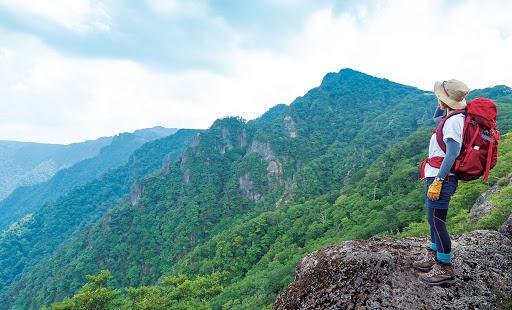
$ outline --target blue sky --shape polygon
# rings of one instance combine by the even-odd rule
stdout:
[[[289,103],[319,83],[326,73],[348,67],[374,75],[429,90],[437,79],[459,78],[473,88],[504,84],[512,85],[512,26],[508,14],[512,9],[510,1],[368,1],[302,0],[220,1],[142,0],[138,1],[66,0],[0,0],[0,139],[68,143],[158,125],[170,127],[206,128],[217,118],[234,114],[251,120],[277,103]]]

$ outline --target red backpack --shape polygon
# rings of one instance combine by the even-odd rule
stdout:
[[[436,130],[436,139],[441,149],[446,153],[446,146],[443,140],[443,126],[447,119],[455,115],[463,113],[466,117],[463,130],[461,151],[454,164],[451,170],[460,180],[468,181],[477,179],[482,176],[484,176],[483,182],[488,182],[489,171],[496,165],[498,154],[498,150],[499,132],[496,128],[496,122],[497,108],[492,100],[485,98],[476,98],[467,104],[465,110],[457,110],[448,116],[443,117]],[[444,157],[434,157],[425,159],[421,166],[420,174],[422,179],[424,178],[424,168],[427,162],[431,167],[440,168]]]

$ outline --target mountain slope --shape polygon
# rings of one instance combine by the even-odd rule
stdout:
[[[0,200],[4,199],[15,189],[20,186],[30,185],[46,181],[50,178],[58,171],[82,160],[96,156],[103,147],[109,145],[112,141],[113,137],[104,137],[96,140],[66,145],[36,143],[9,141],[0,141]]]
[[[248,122],[235,118],[219,120],[197,138],[178,161],[169,165],[167,169],[137,182],[132,195],[136,199],[119,203],[92,225],[77,233],[54,253],[12,284],[3,304],[25,309],[34,308],[68,296],[81,286],[85,274],[107,269],[112,271],[111,283],[116,287],[156,284],[162,275],[184,273],[202,283],[213,284],[207,279],[216,278],[217,270],[223,273],[223,289],[204,297],[214,308],[254,309],[272,303],[276,295],[291,281],[293,268],[303,255],[321,246],[353,238],[364,238],[377,233],[394,233],[423,218],[421,188],[417,180],[417,165],[425,154],[430,130],[423,125],[428,125],[435,106],[433,94],[348,70],[335,74],[327,74],[322,84],[288,106],[277,106],[256,120]],[[173,289],[189,282],[186,296],[193,295],[199,283],[179,276],[169,281],[162,278],[158,286],[124,291],[124,296],[147,305],[165,301]],[[498,177],[501,168],[496,168],[493,177]],[[46,227],[55,227],[53,222]]]
[[[334,191],[301,204],[290,204],[253,216],[248,215],[240,218],[226,230],[221,231],[204,243],[200,243],[174,266],[173,273],[187,273],[192,282],[205,280],[195,275],[210,275],[215,279],[218,271],[226,272],[221,290],[209,295],[200,295],[202,290],[209,287],[192,284],[184,297],[195,296],[204,296],[202,301],[215,308],[222,306],[227,309],[257,309],[274,301],[276,295],[292,281],[293,269],[302,257],[313,250],[348,239],[363,238],[379,233],[392,233],[405,228],[406,233],[418,232],[417,225],[407,226],[412,221],[424,221],[422,186],[417,180],[419,163],[425,154],[430,132],[430,128],[421,128],[402,142],[395,145],[378,158],[362,174],[361,178],[347,181],[341,193]],[[494,228],[489,226],[504,220],[511,211],[509,191],[505,188],[493,200],[498,208],[475,227],[466,222],[473,201],[488,187],[478,182],[463,183],[452,203],[449,222],[450,230],[456,232],[463,226],[467,231],[476,228]],[[159,304],[174,305],[182,299],[172,292],[183,291],[181,285],[169,287],[164,277],[156,286],[117,291],[118,295],[112,302],[119,302],[119,309],[142,309],[142,304]],[[500,148],[500,162],[492,172],[491,181],[503,183],[504,178],[508,180],[512,169],[512,134],[504,135]],[[498,124],[503,133],[512,129],[508,124],[512,116],[509,105],[501,103]],[[90,297],[99,298],[98,292],[88,290]],[[186,277],[174,283],[188,283]],[[80,300],[73,297],[69,302]],[[421,235],[428,234],[424,230]]]
[[[175,133],[177,129],[169,129],[161,127],[145,129],[138,130],[133,133],[122,133],[114,137],[109,145],[103,147],[96,156],[79,162],[68,168],[63,169],[59,171],[52,177],[48,181],[34,185],[22,187],[17,189],[0,203],[0,231],[2,231],[6,226],[22,217],[35,211],[45,203],[56,199],[69,191],[75,187],[83,185],[89,181],[99,177],[107,171],[125,164],[131,154],[144,143]]]
[[[325,308],[329,305],[344,308],[357,303],[377,308],[381,306],[404,308],[440,308],[457,305],[461,309],[485,304],[488,309],[502,308],[504,304],[512,302],[510,294],[512,275],[509,269],[511,245],[506,236],[487,231],[479,231],[454,237],[457,241],[454,246],[459,284],[449,289],[450,294],[442,294],[447,298],[432,298],[431,294],[436,294],[436,288],[425,288],[411,271],[410,264],[424,249],[426,239],[403,239],[375,237],[367,241],[352,241],[312,253],[303,259],[297,270],[297,279],[277,300],[275,307],[282,309],[294,309],[308,305],[312,308]],[[98,287],[87,284],[72,298],[55,305],[51,309],[59,309],[65,305],[71,309],[78,309],[88,302],[118,309],[143,309],[149,305],[169,309],[179,309],[185,307],[184,303],[195,302],[193,308],[217,308],[221,305],[227,309],[257,309],[263,307],[261,292],[271,293],[269,298],[274,298],[271,289],[280,281],[284,287],[291,282],[294,266],[302,258],[301,251],[309,252],[308,248],[318,249],[323,244],[338,243],[328,239],[302,247],[295,246],[291,237],[302,231],[310,232],[319,231],[313,227],[319,218],[306,215],[314,204],[310,204],[301,211],[301,206],[291,206],[290,211],[280,215],[278,209],[254,220],[239,229],[241,233],[258,234],[253,240],[253,248],[259,240],[268,240],[270,230],[281,229],[280,236],[286,242],[281,245],[274,244],[268,254],[256,264],[244,280],[236,279],[231,284],[221,280],[226,274],[215,272],[208,276],[193,277],[179,276],[165,276],[156,286],[116,290],[108,285],[103,271],[100,276],[107,287]],[[496,208],[478,222],[477,228],[497,228],[502,224],[487,226],[492,223],[502,223],[512,211],[511,181],[512,161],[512,132],[504,137],[501,164],[493,171],[494,177],[508,173],[507,182],[497,194],[494,186],[489,189],[493,192],[492,203]],[[243,253],[245,236],[230,236],[231,248],[222,247],[224,252]],[[512,233],[512,215],[500,230],[501,234]],[[223,256],[230,259],[225,266],[240,264],[239,257]],[[382,159],[407,146],[409,142],[405,141]],[[462,189],[462,195],[470,194],[467,187]],[[325,209],[325,205],[318,199],[316,204]],[[297,222],[292,225],[285,223],[291,219]],[[219,304],[219,297],[229,301]],[[449,219],[459,221],[457,214]],[[402,298],[405,290],[410,298]],[[287,268],[290,260],[297,262]],[[381,298],[394,294],[395,298]],[[312,211],[312,215],[317,214],[317,209]],[[230,270],[225,267],[216,270]],[[343,292],[344,296],[335,296]],[[404,161],[404,156],[397,161]],[[362,283],[366,289],[361,290]]]
[[[128,286],[155,283],[160,276],[172,270],[176,264],[195,247],[242,221],[257,217],[261,212],[307,200],[340,188],[343,183],[360,177],[361,169],[366,167],[385,150],[407,136],[428,120],[433,111],[432,94],[413,88],[346,69],[336,74],[327,74],[321,85],[298,98],[289,106],[278,106],[256,120],[246,123],[240,119],[230,118],[217,121],[192,144],[179,161],[171,165],[169,171],[141,181],[139,188],[144,193],[136,205],[124,203],[113,209],[95,224],[64,245],[50,258],[11,288],[11,294],[17,294],[15,304],[25,308],[41,305],[69,295],[79,287],[84,274],[107,268],[112,271],[112,282],[117,286]]]
[[[362,239],[378,234],[394,234],[402,230],[406,231],[406,236],[426,236],[429,232],[424,210],[423,183],[418,181],[418,168],[427,151],[431,128],[426,127],[419,130],[381,155],[363,174],[361,178],[348,183],[340,191],[303,203],[263,213],[257,217],[239,224],[219,234],[181,260],[174,273],[185,273],[190,277],[200,274],[208,274],[215,270],[229,270],[232,274],[232,282],[228,283],[222,293],[212,299],[211,304],[215,307],[226,305],[235,309],[259,308],[274,301],[276,295],[284,289],[293,279],[293,271],[302,257],[322,247],[347,240]],[[479,229],[496,229],[511,211],[509,198],[497,197],[503,205],[484,222],[495,225],[469,225],[469,212],[477,197],[489,187],[481,182],[461,183],[456,195],[452,200],[448,223],[451,234]],[[500,182],[512,176],[512,133],[503,135],[500,147],[500,160],[491,174],[491,183]],[[512,131],[512,126],[505,126],[512,118],[512,114],[502,113],[497,122],[502,133]],[[500,111],[511,108],[511,104],[499,104]]]
[[[106,173],[100,178],[74,189],[54,202],[48,203],[32,215],[28,216],[13,224],[0,235],[0,283],[2,291],[39,263],[45,257],[53,253],[59,244],[97,219],[107,210],[112,207],[129,192],[134,181],[146,175],[167,165],[178,158],[186,147],[190,144],[198,132],[197,130],[180,130],[173,135],[147,143],[133,153],[127,164]],[[4,301],[3,304],[2,308],[6,308]]]

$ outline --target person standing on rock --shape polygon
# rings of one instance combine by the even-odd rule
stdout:
[[[428,214],[428,222],[430,226],[430,234],[431,244],[424,258],[413,263],[414,269],[427,273],[420,275],[420,279],[430,285],[453,284],[455,279],[452,263],[451,241],[446,225],[446,221],[449,203],[457,188],[458,182],[457,177],[450,171],[461,150],[465,116],[463,112],[466,105],[465,98],[470,89],[463,82],[453,79],[448,81],[436,82],[434,86],[434,92],[438,100],[438,106],[434,115],[434,120],[443,132],[442,139],[446,146],[446,153],[440,148],[435,131],[431,137],[429,145],[429,155],[422,168],[426,182],[425,198]]]

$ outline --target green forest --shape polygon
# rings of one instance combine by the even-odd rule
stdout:
[[[428,142],[434,125],[431,118],[437,103],[433,93],[370,76],[350,69],[327,74],[320,85],[288,105],[277,105],[257,119],[249,121],[236,117],[221,118],[205,131],[178,131],[175,135],[145,144],[132,155],[126,165],[110,171],[100,178],[77,188],[12,225],[0,235],[0,305],[16,309],[215,309],[270,309],[275,298],[293,279],[295,266],[307,254],[320,248],[347,240],[367,238],[374,235],[423,236],[428,234],[424,201],[424,185],[419,179],[419,165],[427,153]],[[496,101],[499,109],[498,126],[501,134],[498,165],[492,170],[489,185],[478,181],[462,183],[451,203],[448,221],[450,232],[459,233],[476,229],[496,229],[512,211],[512,186],[507,184],[512,176],[512,131],[512,99],[512,90],[504,85],[472,92],[470,97],[488,97]],[[478,196],[496,183],[504,188],[492,198],[493,211],[477,221],[471,220],[469,211]]]
[[[48,181],[29,186],[18,187],[14,192],[4,199],[0,201],[0,208],[4,211],[0,213],[0,231],[13,222],[22,218],[26,215],[33,213],[47,202],[55,201],[60,197],[74,189],[98,178],[110,170],[120,167],[126,163],[134,151],[146,143],[173,133],[175,130],[168,129],[160,133],[157,128],[139,130],[133,133],[123,133],[111,138],[101,138],[111,143],[101,148],[96,156],[83,160],[65,169],[60,170]],[[33,151],[27,150],[22,151],[29,158]]]

